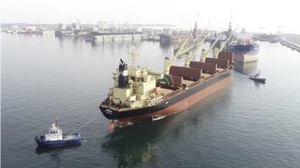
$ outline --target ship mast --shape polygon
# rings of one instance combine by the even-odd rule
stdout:
[[[231,24],[232,20],[232,10],[230,13],[230,19],[229,23],[228,32],[227,30],[228,35],[232,33],[232,22]]]
[[[215,48],[213,57],[216,58],[217,58],[219,53],[225,48],[231,39],[231,38],[233,35],[233,33],[236,29],[233,31],[232,30],[232,22],[231,24],[232,16],[232,12],[231,10],[230,17],[229,26],[227,31],[226,34],[227,38],[225,42],[221,45],[220,49],[216,48]]]
[[[195,40],[197,37],[197,30],[198,32],[197,23],[199,15],[200,14],[197,14],[196,22],[195,23],[193,31],[193,36]]]
[[[169,74],[170,67],[172,66],[174,62],[177,58],[177,57],[183,53],[185,49],[184,48],[186,44],[190,39],[195,41],[196,41],[197,35],[197,22],[199,15],[198,13],[197,16],[195,24],[193,30],[193,32],[186,37],[186,38],[181,44],[177,52],[176,52],[171,60],[167,57],[165,59],[164,67],[164,71],[163,73],[167,75]],[[201,46],[203,42],[202,43],[200,42],[200,43],[196,44]],[[189,58],[186,58],[186,62],[187,60]],[[193,56],[189,56],[190,58]]]
[[[185,62],[184,66],[187,67],[189,67],[189,64],[190,62],[197,52],[201,47],[205,40],[208,36],[208,32],[203,38],[201,41],[196,44],[194,44],[194,47],[196,47],[196,49],[193,49],[193,51],[191,55],[187,52],[186,56],[185,57]],[[193,42],[196,43],[197,39],[197,32],[198,30],[197,25],[199,14],[197,14],[197,17],[195,22],[193,31],[192,33],[194,40]]]
[[[135,61],[138,54],[139,56],[139,54],[136,50],[134,46],[133,48],[129,54],[131,55],[132,59],[132,66],[136,65],[135,64]]]

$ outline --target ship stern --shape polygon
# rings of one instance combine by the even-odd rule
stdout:
[[[106,106],[100,105],[99,108],[102,113],[106,118],[111,120],[116,119],[118,119],[118,112],[109,108]]]

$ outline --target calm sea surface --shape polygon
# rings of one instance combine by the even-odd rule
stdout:
[[[156,42],[124,42],[92,45],[83,40],[65,39],[61,40],[52,36],[38,36],[14,35],[2,33],[1,38],[1,167],[6,168],[19,168],[23,167],[34,168],[47,168],[58,167],[62,168],[127,167],[207,167],[250,167],[256,168],[260,167],[277,168],[288,167],[295,168],[300,166],[300,77],[299,73],[300,53],[292,50],[279,44],[261,43],[259,62],[242,65],[236,64],[236,70],[232,72],[233,78],[232,84],[179,114],[157,121],[117,129],[110,135],[108,131],[109,121],[101,113],[98,106],[106,97],[108,90],[112,85],[112,69],[117,67],[120,57],[129,64],[132,58],[127,54],[134,45],[140,54],[136,61],[140,66],[147,66],[159,72],[163,71],[163,61],[165,57],[172,55],[173,46],[165,47]],[[34,140],[35,136],[45,133],[57,117],[64,133],[77,132],[83,137],[82,146],[52,150],[43,150],[38,148]],[[259,70],[267,79],[266,84],[256,83],[248,79],[248,75],[255,74]],[[181,58],[175,64],[182,65],[185,59]]]

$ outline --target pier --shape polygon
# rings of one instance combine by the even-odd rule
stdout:
[[[280,42],[281,44],[290,48],[299,52],[300,52],[300,35],[291,35],[287,34],[289,35],[280,35]]]

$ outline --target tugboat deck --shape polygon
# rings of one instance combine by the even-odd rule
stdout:
[[[66,135],[66,137],[65,135],[63,139],[66,140],[72,140],[74,137],[74,135]]]

